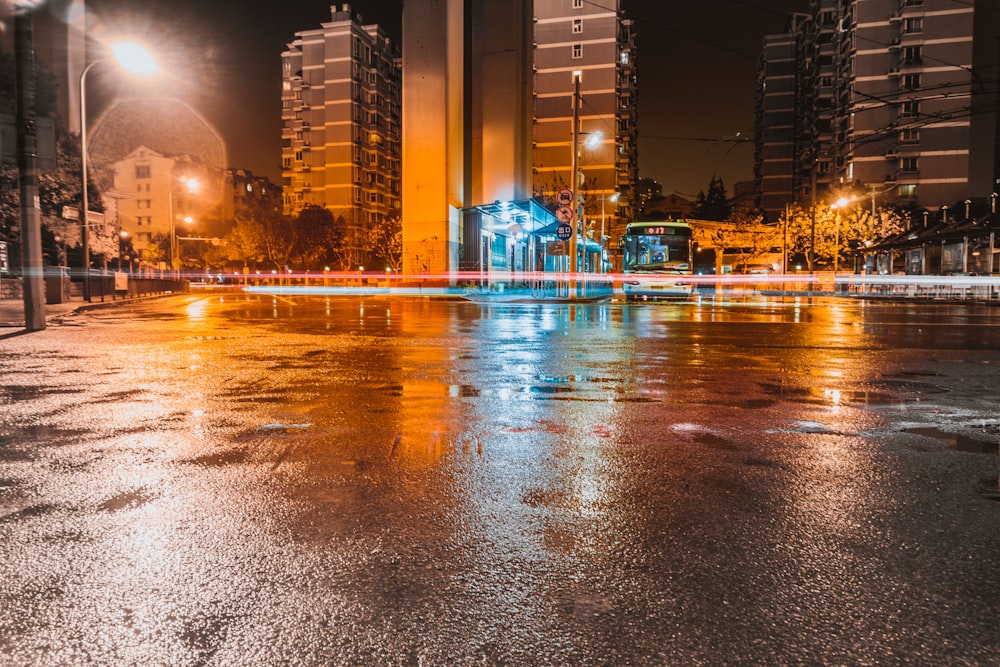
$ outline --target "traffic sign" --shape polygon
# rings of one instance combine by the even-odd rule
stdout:
[[[556,217],[559,222],[564,223],[570,223],[574,218],[573,210],[567,206],[560,206],[556,211]]]
[[[572,226],[564,223],[559,225],[556,230],[556,236],[561,240],[566,240],[570,239],[573,233]]]
[[[562,206],[567,206],[573,203],[574,199],[574,192],[570,189],[564,188],[559,190],[556,197],[557,202]]]

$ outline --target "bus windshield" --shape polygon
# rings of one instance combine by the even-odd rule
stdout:
[[[687,224],[679,223],[670,224],[660,223],[631,223],[627,228],[623,240],[623,271],[628,272],[652,272],[691,273],[692,267],[691,229]]]

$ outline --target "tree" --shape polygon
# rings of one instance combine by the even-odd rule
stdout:
[[[728,218],[730,238],[724,243],[718,244],[726,248],[740,248],[743,252],[741,259],[744,264],[749,264],[774,252],[776,248],[781,249],[784,243],[783,230],[780,225],[765,224],[763,213],[748,203],[744,202],[735,208]]]
[[[259,244],[258,248],[261,258],[271,264],[273,268],[280,270],[289,266],[299,241],[298,231],[291,218],[276,210],[262,207],[251,209],[243,209],[243,215],[248,216],[242,221],[246,225],[254,225],[258,227],[256,240]]]
[[[893,236],[907,228],[909,219],[891,208],[878,208],[873,216],[870,210],[852,204],[839,209],[822,202],[809,210],[796,204],[788,206],[787,217],[783,215],[779,221],[780,226],[787,226],[789,256],[798,255],[805,257],[810,271],[820,267],[842,266],[845,259],[850,255],[852,247],[872,245],[883,239]]]
[[[159,232],[152,238],[150,243],[141,251],[141,260],[143,264],[150,266],[157,266],[162,262],[166,260],[167,254],[166,249],[169,245],[169,237]]]
[[[296,217],[294,222],[298,235],[297,253],[300,261],[304,266],[318,268],[338,261],[343,264],[343,255],[347,234],[347,224],[342,215],[335,219],[329,209],[312,204],[303,208]]]
[[[375,258],[383,261],[386,268],[400,268],[402,259],[402,222],[400,210],[395,210],[383,221],[373,226],[368,232],[365,242],[365,250]]]
[[[44,229],[45,218],[58,217],[63,205],[79,202],[79,184],[66,177],[66,173],[79,174],[79,151],[66,146],[67,137],[60,137],[56,169],[41,171],[39,179],[39,196]],[[19,256],[20,223],[19,171],[15,165],[0,164],[0,238],[11,242],[8,251],[13,258]],[[57,106],[57,87],[54,75],[47,70],[43,62],[36,60],[35,73],[35,114],[39,117],[55,117]],[[16,61],[14,56],[0,46],[0,113],[15,115],[17,98],[16,81]],[[53,238],[54,234],[46,229],[43,238]],[[77,157],[74,164],[72,157],[74,153]]]
[[[721,178],[713,175],[709,185],[708,192],[699,191],[695,203],[694,217],[700,219],[707,220],[724,221],[729,217],[731,212],[724,184]]]
[[[263,228],[257,221],[252,212],[244,207],[236,212],[232,229],[225,237],[219,251],[222,255],[223,259],[256,269],[259,262],[264,261],[264,241]]]

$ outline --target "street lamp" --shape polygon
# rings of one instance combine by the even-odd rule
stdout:
[[[86,93],[86,76],[95,65],[104,62],[104,58],[98,58],[87,65],[81,73],[79,82],[80,102],[81,180],[82,184],[80,217],[84,275],[83,282],[85,301],[91,301],[90,276],[89,216],[87,140]],[[110,52],[118,66],[130,73],[142,76],[147,76],[157,71],[158,66],[152,54],[142,46],[134,42],[119,42],[109,46]]]
[[[129,234],[126,230],[120,230],[119,235],[118,272],[122,272],[122,261],[124,253],[124,243]]]
[[[844,197],[841,197],[829,207],[835,211],[835,226],[836,230],[834,256],[834,276],[837,272],[839,267],[840,243],[840,210],[849,204],[851,201]]]
[[[174,278],[178,277],[179,264],[178,259],[178,243],[176,233],[176,224],[174,212],[174,193],[178,190],[178,185],[171,188],[168,199],[168,209],[170,226],[169,231],[170,235],[169,238],[171,270]],[[199,185],[199,181],[194,178],[182,179],[181,185],[186,186],[188,194],[197,192]],[[186,216],[183,220],[186,224],[191,224],[194,219],[190,216]]]

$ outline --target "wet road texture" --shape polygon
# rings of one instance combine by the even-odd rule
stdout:
[[[234,294],[189,295],[78,313],[40,332],[0,339],[0,664],[7,665],[983,665],[1000,663],[1000,503],[997,485],[1000,426],[1000,308],[801,299],[586,305],[481,304],[449,299],[270,296]]]

